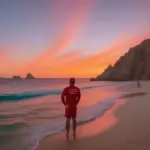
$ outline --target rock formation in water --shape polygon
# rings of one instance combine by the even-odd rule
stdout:
[[[23,79],[19,76],[13,76],[13,79]]]
[[[25,79],[35,79],[35,77],[30,73],[27,74]]]
[[[144,40],[141,44],[129,49],[129,50],[125,55],[120,57],[120,58],[114,65],[114,66],[109,65],[107,69],[100,75],[93,79],[91,80],[95,80],[114,81],[121,81],[140,80],[150,80],[150,39],[146,39],[148,40]]]

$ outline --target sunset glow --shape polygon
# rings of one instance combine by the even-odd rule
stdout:
[[[15,6],[11,3],[3,2],[0,8],[0,17],[2,24],[0,28],[1,33],[0,38],[0,77],[10,77],[13,75],[18,75],[25,76],[26,73],[31,72],[37,77],[50,77],[68,77],[72,76],[77,77],[94,77],[101,73],[109,64],[113,65],[119,57],[129,50],[129,48],[141,42],[146,38],[150,38],[150,22],[148,18],[150,17],[149,13],[148,13],[150,2],[142,0],[135,4],[135,0],[123,2],[122,3],[116,0],[114,2],[114,4],[109,0],[107,2],[98,0],[76,0],[71,2],[67,0],[57,1],[49,0],[51,1],[44,0],[39,3],[33,4],[35,1],[33,0],[33,3],[28,2],[26,3],[16,2]],[[112,17],[109,16],[112,12],[113,11]],[[24,10],[20,10],[23,6]],[[19,11],[21,13],[17,15]],[[2,19],[6,17],[6,20]],[[107,8],[111,7],[111,9]]]

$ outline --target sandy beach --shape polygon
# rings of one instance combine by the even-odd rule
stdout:
[[[149,118],[150,110],[150,82],[143,81],[141,82],[142,88],[135,88],[131,90],[118,100],[116,104],[101,117],[91,122],[84,125],[78,127],[77,136],[77,140],[72,140],[66,141],[64,132],[52,136],[48,136],[40,141],[38,148],[36,150],[64,150],[69,149],[74,150],[72,149],[84,150],[82,149],[90,150],[94,149],[95,150],[100,150],[98,149],[107,150],[146,150],[150,149],[150,116]]]

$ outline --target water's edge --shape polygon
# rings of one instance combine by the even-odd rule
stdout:
[[[113,109],[113,108],[117,102],[118,100],[122,98],[123,94],[121,94],[115,97],[114,98],[113,104],[112,102],[110,106],[111,107],[105,108],[104,107],[104,111],[100,114],[99,115],[92,118],[86,121],[80,122],[79,120],[78,124],[79,128],[81,126],[83,126],[88,123],[91,123],[92,121],[96,121],[95,120],[100,118],[103,117],[103,116],[108,110]],[[48,134],[40,138],[38,142],[37,140],[37,143],[36,143],[34,148],[32,149],[35,150],[38,148],[40,141],[44,140],[45,138],[58,135],[64,132],[66,130],[64,129],[61,130],[57,132],[52,134]]]

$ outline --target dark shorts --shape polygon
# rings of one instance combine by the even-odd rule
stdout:
[[[68,119],[73,118],[71,119],[76,119],[77,113],[77,108],[76,107],[72,108],[68,107],[69,108],[65,108],[65,117]]]

